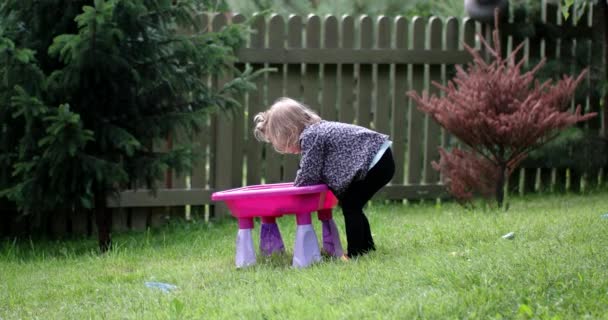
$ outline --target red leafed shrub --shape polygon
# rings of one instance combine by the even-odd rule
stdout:
[[[449,152],[440,147],[440,162],[432,162],[433,168],[441,172],[445,178],[444,182],[449,193],[453,195],[456,200],[462,203],[468,202],[476,195],[480,195],[485,198],[492,198],[495,194],[495,187],[499,171],[496,165],[487,159],[469,151],[455,148]]]
[[[433,163],[434,168],[440,171],[447,181],[448,190],[458,199],[463,200],[470,199],[473,193],[488,194],[492,189],[499,206],[502,206],[504,183],[511,173],[531,150],[535,149],[554,138],[559,131],[581,121],[585,121],[595,116],[595,113],[582,115],[579,105],[574,113],[568,111],[571,99],[577,86],[583,79],[587,71],[583,71],[578,77],[565,76],[557,82],[548,81],[541,83],[535,79],[535,74],[545,63],[544,59],[530,71],[522,72],[525,60],[516,61],[516,56],[524,46],[522,42],[507,58],[502,58],[497,22],[492,46],[479,34],[480,40],[492,58],[490,62],[486,62],[479,52],[465,44],[466,49],[473,57],[473,62],[467,65],[466,69],[460,66],[456,66],[457,74],[446,86],[436,82],[432,83],[446,94],[441,97],[423,92],[422,96],[414,91],[409,91],[407,95],[416,101],[420,110],[428,114],[440,125],[466,145],[470,152],[456,149],[450,152],[442,150],[440,163]]]

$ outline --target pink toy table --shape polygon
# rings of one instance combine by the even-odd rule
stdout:
[[[238,219],[239,230],[237,234],[235,263],[238,268],[256,264],[256,258],[251,231],[254,227],[254,217],[260,217],[262,222],[260,234],[260,250],[262,254],[267,255],[285,251],[283,241],[275,219],[287,214],[295,214],[297,225],[294,253],[292,264],[296,267],[305,267],[321,259],[319,247],[316,235],[312,226],[311,212],[316,211],[323,228],[323,249],[329,254],[337,257],[341,256],[343,252],[337,228],[332,216],[332,209],[337,203],[337,199],[326,185],[318,185],[299,187],[294,187],[292,183],[281,183],[277,184],[256,185],[213,193],[212,201],[224,201],[234,217]]]

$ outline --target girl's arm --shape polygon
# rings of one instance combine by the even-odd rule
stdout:
[[[318,135],[309,134],[301,138],[301,153],[300,168],[298,169],[294,184],[296,186],[300,186],[313,185],[323,183],[322,179],[323,161],[324,157],[322,139],[318,139]]]

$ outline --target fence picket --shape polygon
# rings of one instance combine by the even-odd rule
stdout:
[[[421,181],[421,171],[423,167],[422,138],[424,135],[424,114],[418,110],[416,104],[412,101],[409,109],[408,120],[408,169],[407,184],[419,184]],[[424,49],[426,39],[425,35],[426,23],[424,19],[416,16],[412,22],[413,49]],[[411,74],[412,88],[421,93],[425,87],[425,77],[424,75],[425,69],[424,65],[413,65]]]
[[[319,86],[320,78],[319,80],[320,64],[309,64],[311,63],[305,65],[305,71],[304,75],[303,88],[304,93],[303,98],[304,102],[319,113],[321,113],[321,106],[318,99],[319,97]],[[305,30],[306,33],[305,44],[306,49],[316,49],[320,48],[321,28],[321,20],[319,16],[315,15],[309,15],[308,18]]]
[[[171,170],[170,182],[170,187],[174,189],[182,189],[186,188],[186,179],[187,175],[184,171],[179,175],[175,170]],[[186,134],[184,129],[180,127],[175,134],[170,137],[170,150],[177,146],[187,143],[189,143],[189,138]]]
[[[210,130],[210,122],[208,118],[202,127],[201,127],[199,132],[194,134],[192,138],[196,146],[199,153],[199,157],[195,163],[191,173],[190,184],[191,188],[203,189],[209,186],[207,179],[208,175],[207,173],[210,162],[209,137],[211,133]],[[201,14],[199,17],[200,21],[199,21],[204,33],[208,29],[209,19],[207,14]],[[208,77],[205,81],[209,82]]]
[[[147,224],[149,213],[149,212],[148,208],[144,208],[136,207],[137,208],[132,208],[130,216],[130,226],[132,230],[144,230],[147,228]],[[94,232],[96,232],[95,224],[93,224],[94,228]]]
[[[392,181],[393,184],[403,184],[405,172],[405,153],[407,138],[405,133],[407,124],[406,118],[407,112],[407,104],[408,100],[406,94],[408,87],[407,77],[408,75],[408,65],[399,64],[395,66],[393,88],[392,111],[392,131],[391,138],[393,142],[392,148],[394,159],[396,165],[394,177]],[[395,21],[395,49],[406,49],[408,45],[408,20],[404,17],[397,17]]]
[[[476,22],[472,19],[468,18],[464,18],[463,21],[463,43],[468,45],[469,47],[474,48],[477,46],[476,43]],[[464,45],[461,45],[461,48],[464,49]]]
[[[554,182],[553,179],[554,174],[552,168],[540,168],[539,181],[538,190],[544,192],[549,192],[551,189]],[[559,49],[558,39],[554,37],[549,36],[544,39],[544,56],[548,59],[558,59],[558,47]],[[543,22],[550,25],[557,25],[558,21],[558,16],[562,14],[558,9],[557,5],[545,4],[545,13],[543,18]]]
[[[265,173],[266,183],[274,183],[282,181],[281,173],[282,169],[281,165],[283,158],[281,155],[274,150],[271,144],[266,144],[266,150]],[[286,28],[284,20],[282,16],[277,14],[273,14],[270,19],[268,29],[268,48],[285,48],[285,30]],[[269,66],[277,70],[268,75],[268,104],[272,103],[279,98],[284,96],[284,71],[285,65],[281,64],[273,64]]]
[[[605,124],[607,120],[607,116],[604,112],[608,106],[602,108],[601,99],[601,91],[598,83],[593,81],[593,76],[595,72],[593,70],[589,70],[590,72],[589,77],[591,81],[588,83],[589,87],[590,95],[589,99],[590,111],[598,113],[597,117],[591,120],[590,128],[597,130],[600,136],[606,137],[606,131]],[[602,61],[604,40],[601,32],[593,32],[590,42],[590,46],[591,52],[588,57],[588,65],[592,66],[598,61]],[[591,27],[599,30],[605,30],[604,23],[608,23],[607,21],[603,21],[600,8],[597,5],[593,7],[592,18],[590,24]],[[589,186],[592,188],[596,188],[601,186],[601,180],[600,176],[602,172],[601,168],[598,168],[589,173]]]
[[[577,104],[580,104],[584,113],[599,112],[599,99],[595,99],[596,95],[593,94],[592,73],[588,72],[581,86],[577,92],[584,92],[584,96],[577,95],[581,98],[577,100]],[[584,61],[586,65],[593,66],[594,55],[596,48],[593,42],[593,36],[589,38],[577,39],[577,55],[580,61]],[[597,177],[597,170],[592,169],[581,172],[575,168],[574,173],[579,175],[580,183],[578,183],[579,191],[583,192],[590,187],[594,186],[594,183],[590,183],[593,179],[590,177],[595,174]],[[593,6],[589,5],[585,10],[584,14],[578,24],[592,28],[594,18],[594,12],[591,12]],[[588,130],[592,129],[599,132],[601,127],[601,117],[596,117],[578,125]],[[602,32],[593,32],[597,34]]]
[[[323,107],[319,100],[320,83],[321,79],[319,78],[320,70],[320,64],[311,64],[309,63],[304,65],[303,88],[302,86],[303,94],[303,101],[317,112],[322,115]],[[321,47],[321,20],[319,16],[312,14],[307,17],[307,23],[305,29],[305,43],[304,47],[308,49],[317,49]]]
[[[253,135],[254,117],[260,112],[264,111],[265,107],[264,90],[265,92],[266,74],[255,80],[256,89],[249,93],[247,106],[248,114],[248,124],[252,126],[248,133],[247,150],[247,178],[246,180],[248,185],[253,185],[261,183],[262,171],[262,157],[264,145],[256,140]],[[251,33],[249,46],[252,48],[261,49],[265,47],[266,23],[263,15],[259,14],[252,17],[251,27],[253,32]],[[258,70],[265,66],[262,64],[250,64],[251,68]]]
[[[447,20],[446,25],[446,51],[452,51],[459,50],[459,46],[461,45],[460,38],[460,29],[459,19],[452,17]],[[456,138],[452,136],[448,131],[444,131],[444,133],[441,145],[445,148],[449,148],[453,145],[456,145]],[[444,85],[449,81],[455,76],[455,65],[444,65],[444,76],[443,83]],[[439,180],[443,182],[444,177],[442,175]]]
[[[191,176],[190,184],[191,188],[208,188],[207,173],[209,161],[209,147],[210,123],[208,118],[205,122],[198,133],[194,134],[193,138],[196,145],[199,156],[195,163],[192,171]]]
[[[355,90],[356,87],[354,74],[355,68],[353,64],[339,64],[340,76],[339,80],[340,82],[340,96],[339,121],[347,123],[353,123],[355,118],[355,103],[356,99]],[[346,49],[350,49],[354,48],[355,31],[354,26],[354,18],[350,16],[343,16],[341,22],[342,26],[341,31],[341,48]]]
[[[218,190],[224,190],[233,187],[233,175],[238,173],[232,172],[233,165],[233,152],[232,145],[224,142],[234,140],[234,125],[233,120],[227,113],[219,113],[212,118],[215,123],[214,156],[215,154],[214,169],[214,176],[215,188]],[[227,17],[223,14],[215,14],[212,19],[212,31],[218,31],[227,25]],[[213,214],[216,217],[222,216],[228,214],[227,207],[222,203],[216,203]],[[219,89],[228,81],[227,76],[225,76],[214,80],[214,86]]]
[[[374,129],[377,131],[388,135],[391,133],[389,120],[391,108],[390,107],[390,93],[391,71],[393,66],[389,64],[375,64],[376,71],[375,86],[375,95],[376,99],[373,122],[374,122]],[[377,22],[376,34],[375,36],[377,43],[376,45],[378,49],[387,49],[391,47],[392,27],[391,18],[384,16],[378,19]]]
[[[322,98],[321,109],[321,115],[323,119],[334,121],[332,120],[337,120],[337,80],[338,72],[337,74],[338,64],[324,64],[322,67],[322,79],[321,94]],[[324,41],[323,48],[338,48],[338,19],[334,16],[326,16],[324,23]]]
[[[153,146],[153,151],[161,153],[166,153],[170,151],[173,147],[173,134],[169,132],[166,138],[158,141],[154,141]],[[173,188],[173,170],[167,169],[164,173],[163,177],[154,182],[157,188],[162,188],[169,189]],[[142,211],[146,212],[146,216],[159,216],[167,214],[170,208],[166,207],[150,207],[148,208],[142,208]],[[110,209],[112,212],[112,216],[120,215],[120,209]],[[179,211],[179,207],[175,210]]]
[[[431,161],[437,161],[439,157],[438,147],[441,143],[442,130],[438,124],[428,115],[424,117],[426,123],[424,167],[424,173],[423,182],[427,184],[433,184],[439,182],[439,175],[437,171],[432,168]],[[430,43],[429,50],[442,50],[443,34],[443,24],[441,19],[437,17],[433,17],[430,21],[429,29]],[[430,94],[440,95],[440,90],[435,87],[432,83],[433,81],[441,83],[441,73],[442,65],[429,65],[429,85],[428,89]]]
[[[232,147],[233,161],[232,171],[234,172],[232,183],[233,187],[239,187],[243,185],[244,178],[243,173],[244,160],[245,154],[244,150],[245,144],[245,131],[248,127],[245,118],[244,106],[245,107],[246,98],[243,94],[242,96],[235,97],[241,106],[242,107],[233,114],[234,127]],[[231,23],[236,24],[244,23],[246,19],[243,15],[239,14],[232,17]],[[243,64],[237,64],[235,69],[242,71],[246,68]]]
[[[591,53],[592,50],[590,38],[573,38],[574,57],[573,62],[573,75],[577,77],[581,69],[579,65],[581,61],[589,62]],[[583,113],[588,113],[593,111],[589,103],[589,89],[585,89],[585,87],[590,88],[590,76],[588,73],[587,75],[577,90],[574,99],[574,106],[580,106]],[[582,192],[585,184],[584,180],[588,174],[588,172],[582,172],[582,169],[575,167],[570,168],[570,190],[574,192]],[[579,20],[573,19],[573,24],[577,26],[589,26],[591,16],[589,11],[592,6],[586,6]],[[596,128],[599,127],[596,124],[597,118],[577,124],[578,128],[588,128],[592,126]]]
[[[120,232],[129,230],[128,229],[128,213],[126,208],[116,208],[112,210],[112,230],[115,231]]]
[[[532,38],[527,38],[526,40],[528,43],[527,63],[529,67],[535,65],[540,61],[542,57],[541,52],[541,45],[544,41],[544,39],[539,39],[535,40]],[[539,168],[533,167],[535,168],[524,168],[525,171],[524,176],[523,188],[522,193],[532,193],[536,191],[537,187],[537,179],[540,175]]]
[[[357,105],[357,124],[366,127],[370,127],[370,114],[372,106],[373,72],[373,68],[372,64],[359,64],[358,69]],[[371,49],[373,45],[373,23],[371,18],[367,16],[362,16],[359,21],[360,27],[359,35],[360,39],[360,47],[363,49]]]
[[[600,135],[604,137],[608,137],[608,116],[607,112],[608,108],[608,101],[604,99],[606,93],[599,90],[595,92],[598,96],[594,98],[598,107],[598,121],[600,121]],[[592,32],[593,54],[592,56],[593,60],[590,64],[591,66],[596,65],[604,70],[600,69],[599,73],[604,73],[606,69],[605,64],[606,62],[602,56],[604,53],[603,47],[604,43],[604,39],[602,39],[603,33],[601,32]],[[606,30],[606,25],[608,22],[602,17],[601,10],[601,6],[595,5],[593,8],[593,15],[592,26],[593,30]],[[598,183],[605,181],[605,177],[601,176],[608,170],[602,168],[598,177]],[[604,101],[603,105],[600,108],[600,101]],[[599,85],[596,81],[594,85],[598,86]],[[600,63],[604,60],[604,64]]]
[[[566,168],[555,168],[554,171],[554,178],[553,176],[554,184],[551,192],[563,192],[567,190],[568,179],[569,173]],[[572,40],[564,37],[566,34],[560,34],[559,41],[560,44],[559,49],[559,58],[563,63],[567,62],[572,61]],[[563,26],[568,24],[561,15],[558,15],[558,25]],[[570,12],[570,17],[573,17],[572,12]],[[566,70],[565,73],[569,73],[570,70]],[[569,19],[571,21],[573,20]]]
[[[302,100],[303,88],[302,80],[303,68],[303,64],[288,64],[287,66],[286,95],[297,100]],[[287,44],[288,48],[302,48],[303,34],[303,24],[302,17],[298,15],[292,15],[288,21],[288,40]],[[284,159],[284,181],[293,181],[295,178],[298,166],[299,157],[292,155],[286,155]]]

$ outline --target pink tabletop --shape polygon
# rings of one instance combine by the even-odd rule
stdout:
[[[326,185],[322,184],[309,186],[297,187],[293,186],[293,183],[279,183],[275,184],[255,185],[213,193],[212,198],[213,201],[224,201],[229,208],[233,216],[240,218],[270,216],[280,216],[284,214],[291,214],[308,213],[319,210],[332,208],[337,204],[337,200],[333,194]]]

